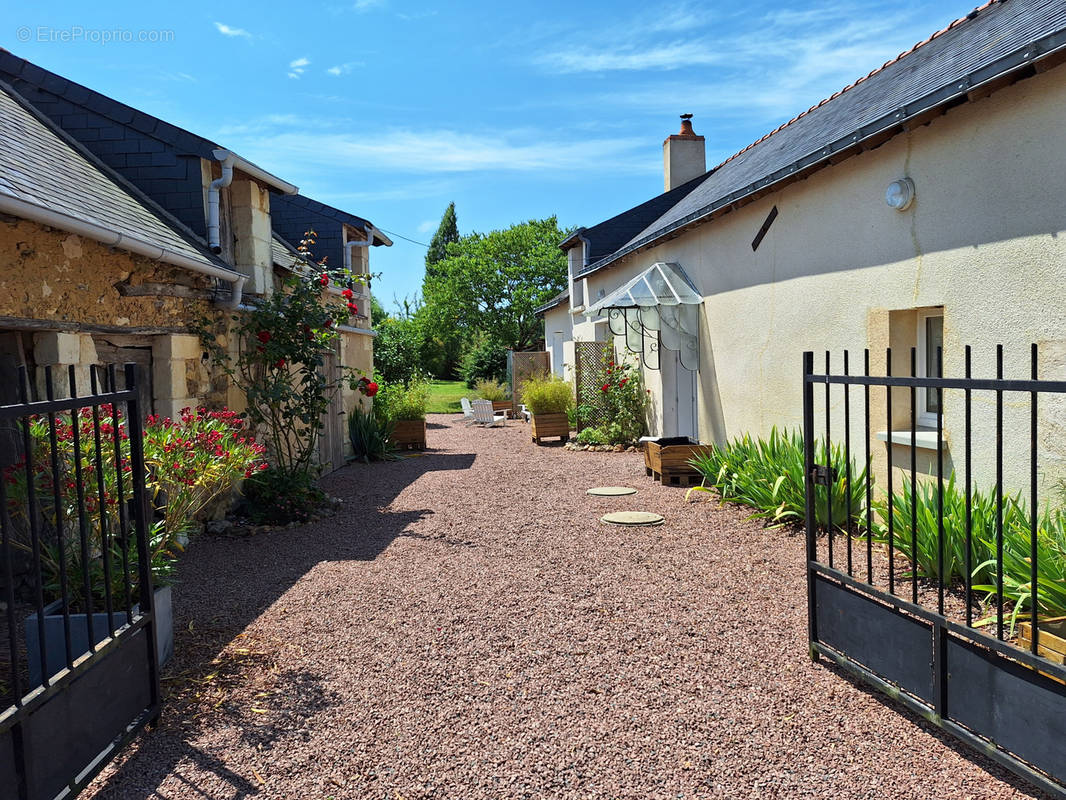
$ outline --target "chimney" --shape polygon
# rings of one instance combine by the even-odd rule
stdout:
[[[705,149],[705,138],[695,134],[691,122],[692,114],[682,114],[680,132],[667,138],[663,144],[664,170],[664,193],[706,172]]]

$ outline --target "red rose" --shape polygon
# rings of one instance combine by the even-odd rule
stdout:
[[[286,362],[285,358],[281,358],[275,363],[275,367],[280,369],[281,368],[285,366]]]
[[[326,287],[329,283],[329,277],[327,273],[322,273],[319,280],[321,286]]]
[[[607,392],[609,389],[609,384],[604,384],[601,388],[602,393],[603,392]]]
[[[620,381],[619,385],[620,387],[625,385],[626,381],[627,383],[628,378],[624,378]]]
[[[349,302],[347,305],[348,308],[351,313],[356,314],[358,313],[358,308],[357,304]]]
[[[257,337],[259,341],[265,344],[270,341],[271,335],[269,331],[265,330],[262,330],[257,333]]]
[[[366,392],[367,396],[371,397],[375,396],[378,391],[379,387],[376,382],[371,381],[366,384]]]
[[[353,297],[353,290],[346,288],[341,293],[343,297],[349,300]]]
[[[325,323],[325,327],[327,328],[331,328],[333,324],[333,320],[331,319],[327,319]]]

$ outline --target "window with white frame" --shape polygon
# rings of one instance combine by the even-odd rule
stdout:
[[[944,314],[942,307],[919,311],[917,315],[917,369],[919,377],[941,377]],[[937,393],[934,389],[919,388],[916,393],[917,413],[917,424],[935,428],[937,421]]]

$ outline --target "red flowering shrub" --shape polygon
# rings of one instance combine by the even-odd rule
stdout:
[[[640,373],[636,366],[625,362],[617,362],[612,358],[606,357],[602,364],[600,378],[602,382],[601,393],[597,396],[595,405],[589,408],[589,416],[599,421],[595,426],[585,428],[578,434],[578,442],[585,444],[633,444],[646,430],[645,417],[648,400],[642,385]]]
[[[63,571],[69,576],[82,575],[82,549],[69,544],[79,540],[84,523],[93,606],[99,608],[107,587],[106,572],[111,572],[110,593],[117,607],[124,605],[126,584],[137,585],[138,557],[135,538],[123,536],[126,511],[134,495],[128,428],[119,410],[105,403],[95,414],[92,408],[55,414],[57,488],[53,476],[50,421],[47,415],[28,419],[33,468],[28,476],[25,459],[2,470],[10,516],[17,530],[28,530],[29,487],[31,476],[39,519],[47,529],[41,539],[43,577],[48,595],[59,596]],[[262,460],[263,449],[243,433],[243,421],[232,412],[205,412],[184,412],[180,421],[149,417],[144,427],[145,485],[159,519],[153,523],[149,535],[151,569],[155,583],[168,583],[180,545],[179,537],[191,528],[196,515],[213,499],[230,490],[237,481],[266,466]],[[82,581],[72,581],[67,585],[74,607],[85,607]],[[77,477],[80,472],[85,515],[79,514]],[[15,536],[14,545],[28,551],[31,545]],[[66,547],[59,549],[60,531]]]
[[[263,457],[265,448],[255,442],[245,429],[245,421],[232,410],[212,411],[201,408],[196,410],[183,409],[178,421],[151,415],[145,424],[144,449],[150,491],[165,516],[165,526],[168,537],[176,539],[194,527],[196,519],[213,501],[229,492],[243,478],[248,478],[267,467]]]

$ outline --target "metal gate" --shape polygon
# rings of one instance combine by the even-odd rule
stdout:
[[[604,355],[610,344],[606,342],[590,341],[575,341],[575,400],[579,412],[577,416],[577,428],[578,432],[587,427],[597,426],[606,422],[600,402]]]
[[[91,375],[91,394],[78,397],[76,368],[71,367],[65,376],[70,398],[56,400],[51,369],[44,369],[43,400],[31,400],[25,366],[19,369],[21,404],[0,406],[0,421],[18,435],[5,438],[0,481],[0,583],[6,608],[0,636],[0,796],[22,800],[50,800],[77,795],[135,734],[159,716],[159,686],[150,562],[141,416],[136,365],[126,364],[124,389],[98,393],[96,370]],[[114,366],[100,378],[111,388],[119,384]]]
[[[997,348],[997,378],[972,379],[970,347],[965,350],[965,377],[917,377],[915,351],[911,350],[911,376],[870,376],[870,353],[866,350],[862,375],[850,375],[846,352],[835,374],[827,351],[824,374],[815,374],[813,352],[803,355],[803,396],[809,637],[812,658],[827,658],[1052,795],[1066,799],[1066,667],[1042,656],[1038,615],[1052,565],[1041,565],[1039,539],[1052,528],[1038,513],[1038,405],[1041,395],[1066,393],[1066,381],[1037,380],[1037,348],[1033,345],[1028,380],[1004,380],[1002,347]],[[870,477],[871,395],[883,392],[891,441],[893,389],[897,400],[910,404],[909,464],[887,466],[887,490],[876,503]],[[1029,514],[1003,488],[1004,395],[1029,404]],[[973,398],[979,394],[995,403],[995,487],[979,508],[995,517],[976,513],[971,435]],[[918,518],[916,454],[916,393],[923,389],[936,395],[936,471],[921,484],[936,509],[935,517]],[[965,435],[953,442],[955,453],[962,449],[965,500],[950,504],[961,517],[947,518],[944,503],[961,497],[945,475],[944,397],[957,392],[950,407],[961,412],[956,425]],[[1030,642],[1025,649],[1010,642],[1010,620],[1005,618],[1005,579],[1015,587],[1026,578],[1035,589],[1028,605],[1016,595],[1021,618],[1030,624]],[[983,568],[993,585],[988,601],[994,609],[994,636],[975,626],[972,610],[976,596],[973,575]],[[952,585],[948,568],[953,546],[965,549],[957,564],[963,586]],[[946,596],[958,602],[960,590],[966,612],[946,613]],[[884,526],[878,529],[879,545],[875,550],[871,530],[879,515]],[[1011,556],[1011,570],[1024,569],[1026,576],[1005,575],[1005,558]],[[1004,518],[1013,507],[1010,532],[1005,533]],[[843,420],[832,421],[833,407],[842,408]],[[862,446],[853,448],[853,435],[864,433]],[[862,453],[866,469],[853,465]],[[903,486],[902,495],[893,490],[897,478]],[[1063,518],[1055,518],[1059,537]],[[933,577],[918,581],[922,570]]]

